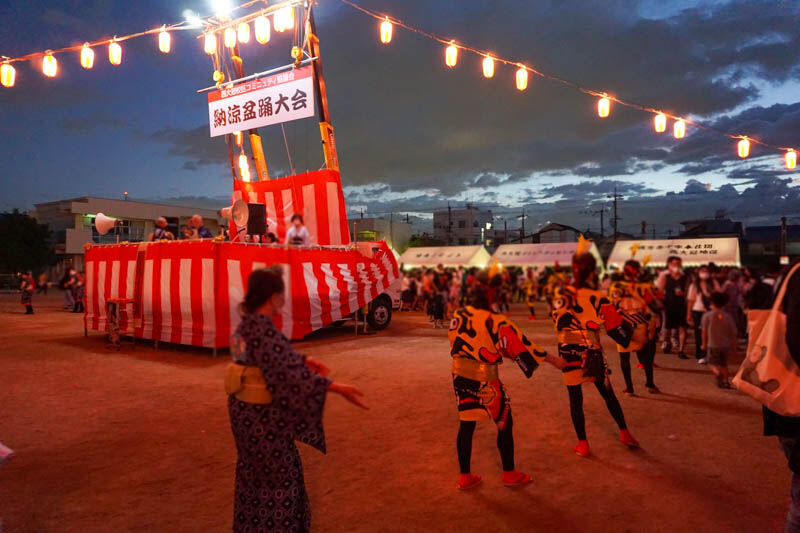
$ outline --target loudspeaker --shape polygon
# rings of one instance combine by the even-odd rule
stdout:
[[[258,203],[248,203],[247,205],[249,214],[247,221],[247,233],[251,235],[265,235],[267,230],[266,219],[266,205]]]
[[[108,231],[112,229],[117,222],[116,218],[109,217],[101,213],[97,213],[95,220],[95,227],[97,231],[100,235],[105,235]]]

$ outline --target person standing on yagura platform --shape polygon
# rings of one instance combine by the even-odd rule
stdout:
[[[327,378],[329,369],[320,362],[295,352],[289,341],[275,326],[272,319],[284,305],[284,284],[280,269],[253,270],[248,281],[248,290],[242,305],[243,318],[231,340],[232,363],[228,368],[225,382],[230,420],[237,450],[233,532],[309,532],[311,517],[301,461],[295,441],[303,442],[325,453],[326,447],[322,421],[323,410],[328,392],[338,393],[351,403],[366,409],[360,398],[363,394],[355,387],[335,383]]]
[[[510,398],[499,377],[498,369],[504,357],[512,359],[529,379],[540,362],[546,361],[561,369],[565,362],[561,358],[550,355],[526,338],[513,323],[504,316],[490,311],[489,276],[485,272],[479,274],[471,291],[471,304],[456,311],[451,321],[449,336],[451,348],[453,386],[457,402],[460,422],[457,440],[457,449],[460,471],[457,487],[463,490],[477,486],[482,478],[471,473],[471,455],[473,434],[478,420],[493,420],[498,428],[497,446],[501,456],[503,469],[502,481],[505,486],[521,485],[531,481],[530,476],[515,469],[514,456],[513,423]]]

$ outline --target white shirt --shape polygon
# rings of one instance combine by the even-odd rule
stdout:
[[[305,226],[300,226],[299,231],[296,226],[292,225],[287,232],[286,237],[286,243],[295,246],[310,246],[310,235],[308,231]]]

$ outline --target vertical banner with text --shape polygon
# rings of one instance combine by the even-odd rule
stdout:
[[[215,91],[208,94],[210,133],[212,137],[314,116],[315,112],[312,67],[308,66],[243,83],[232,87]]]

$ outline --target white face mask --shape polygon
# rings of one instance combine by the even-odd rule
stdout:
[[[698,276],[699,276],[699,279],[704,280],[705,280],[709,279],[710,275],[708,272],[700,272]]]
[[[673,273],[680,273],[682,269],[680,268],[682,267],[675,265],[673,265],[669,267],[670,272]]]

